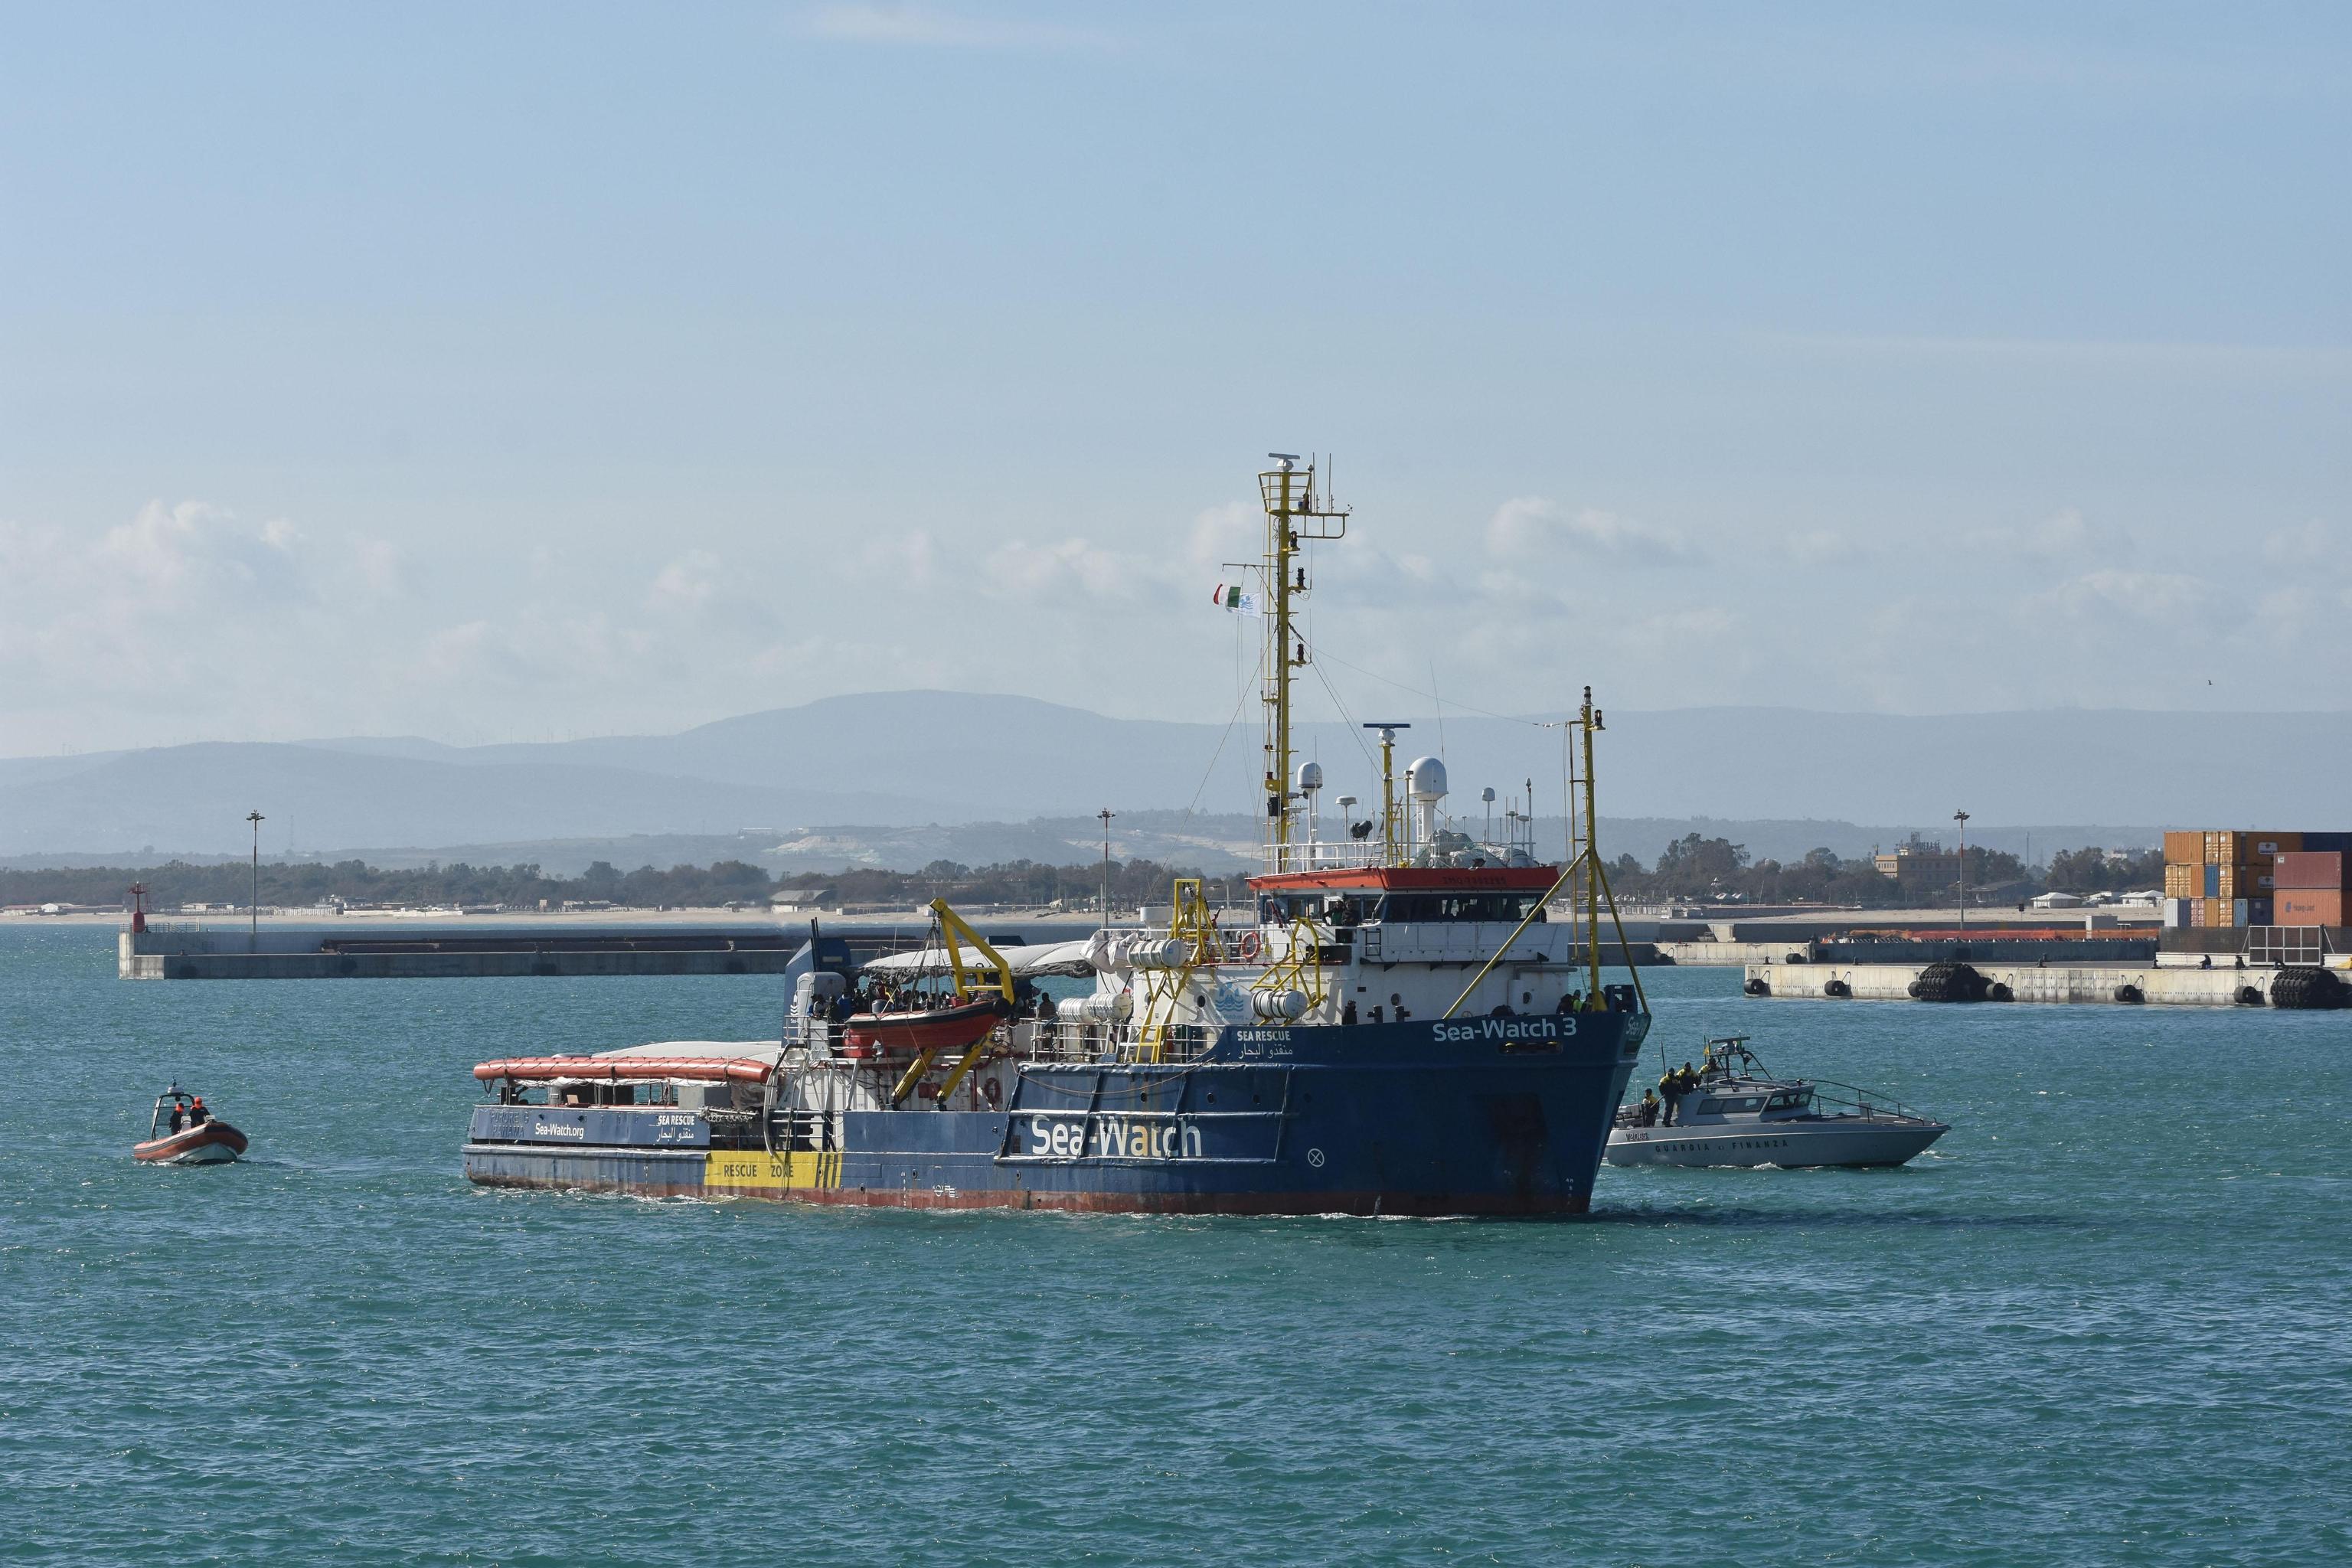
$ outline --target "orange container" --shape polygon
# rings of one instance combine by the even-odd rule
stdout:
[[[2167,862],[2164,872],[2164,896],[2172,899],[2194,899],[2201,896],[2201,866],[2196,863],[2183,863]]]
[[[2198,830],[2167,830],[2163,836],[2164,858],[2168,864],[2200,864],[2203,862],[2203,835]]]
[[[2345,924],[2344,912],[2345,896],[2341,889],[2281,889],[2274,897],[2273,922],[2280,925],[2317,926],[2341,926]]]

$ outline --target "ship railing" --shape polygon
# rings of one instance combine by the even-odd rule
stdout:
[[[1269,960],[1264,937],[1255,925],[1254,912],[1246,909],[1219,910],[1221,923],[1213,929],[1217,948],[1212,961],[1218,965],[1262,966]],[[1139,923],[1113,923],[1101,929],[1114,939],[1127,937],[1165,939],[1171,934],[1169,926]]]
[[[1214,1037],[1214,1030],[1197,1025],[1166,1026],[1146,1037],[1132,1019],[1112,1022],[1057,1019],[1033,1024],[1025,1052],[1016,1033],[1015,1050],[1040,1063],[1084,1065],[1128,1063],[1184,1063],[1203,1056]]]
[[[1401,846],[1392,855],[1386,844],[1375,839],[1261,845],[1262,870],[1268,875],[1332,869],[1356,869],[1410,865],[1417,851]],[[1460,864],[1481,858],[1489,866],[1511,865],[1514,854],[1523,857],[1522,864],[1535,863],[1529,845],[1475,841],[1465,850],[1455,852],[1466,858]],[[1457,863],[1451,855],[1444,863]]]
[[[819,1110],[780,1108],[770,1113],[768,1134],[772,1142],[769,1146],[776,1152],[823,1152],[833,1148],[834,1118],[831,1113]]]
[[[818,1057],[830,1054],[837,1032],[831,1019],[821,1016],[789,1016],[785,1022],[782,1043],[788,1049],[804,1049]]]

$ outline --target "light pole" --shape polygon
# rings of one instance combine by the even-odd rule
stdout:
[[[1966,921],[1966,824],[1970,815],[1964,811],[1955,811],[1954,819],[1958,825],[1959,845],[1959,928],[1964,933]]]
[[[1097,814],[1103,824],[1104,844],[1103,875],[1101,902],[1101,921],[1106,927],[1108,923],[1111,865],[1110,824],[1115,813],[1106,806]]]
[[[247,819],[251,825],[253,837],[251,900],[249,910],[250,931],[249,951],[257,952],[257,884],[258,827],[266,818],[257,810],[249,813]]]

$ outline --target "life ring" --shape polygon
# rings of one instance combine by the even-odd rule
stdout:
[[[983,1097],[992,1110],[1001,1104],[1002,1093],[1000,1080],[992,1076],[985,1079],[982,1087]]]
[[[1243,933],[1238,945],[1238,951],[1241,961],[1244,963],[1254,963],[1258,959],[1261,950],[1260,935],[1255,930]]]

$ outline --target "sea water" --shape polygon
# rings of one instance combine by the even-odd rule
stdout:
[[[781,986],[763,977],[121,984],[109,929],[0,931],[0,1559],[69,1563],[2331,1563],[2352,1559],[2352,1015],[1748,1000],[1734,971],[1649,971],[1657,1019],[1643,1079],[1714,1033],[1747,1032],[1773,1068],[1878,1087],[1956,1124],[1930,1153],[1898,1172],[1603,1170],[1593,1216],[1568,1224],[898,1213],[476,1190],[458,1174],[477,1059],[679,1038],[760,1039],[777,1027]],[[184,1170],[134,1165],[153,1094],[176,1077],[252,1137],[244,1163]]]

